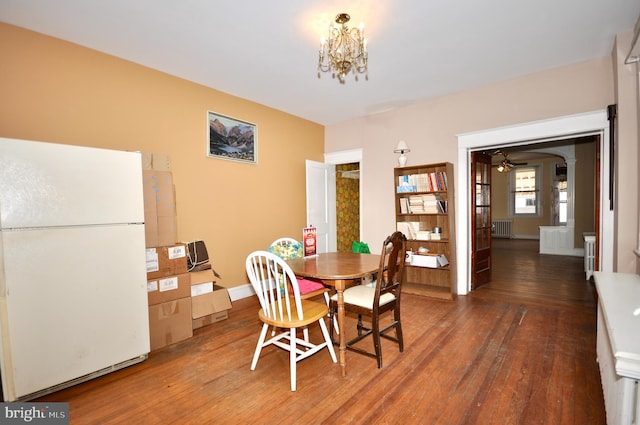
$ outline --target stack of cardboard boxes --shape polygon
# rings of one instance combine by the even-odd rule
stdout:
[[[188,272],[187,249],[185,244],[177,242],[176,212],[175,193],[168,158],[154,154],[143,154],[143,175],[147,269],[147,279],[150,333],[150,343],[152,351],[191,337],[194,329],[228,318],[227,310],[232,308],[227,290],[215,285],[212,269],[194,273]]]
[[[184,244],[147,248],[147,284],[149,308],[150,340],[151,351],[191,337],[193,335],[191,323],[192,317],[190,290],[190,275],[187,270],[186,248]]]

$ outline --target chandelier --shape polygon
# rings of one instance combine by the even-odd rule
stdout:
[[[330,25],[329,30],[328,40],[323,36],[321,40],[321,45],[319,53],[318,72],[318,78],[320,78],[322,72],[331,72],[334,79],[337,76],[340,83],[344,84],[346,75],[352,71],[355,76],[355,80],[358,81],[358,74],[365,73],[365,79],[368,79],[368,64],[367,43],[364,37],[364,29],[362,24],[357,28],[349,28],[347,24],[351,17],[345,13],[337,15],[335,21],[338,26]]]

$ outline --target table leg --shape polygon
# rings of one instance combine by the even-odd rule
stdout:
[[[339,360],[341,368],[342,376],[346,377],[346,348],[345,325],[344,293],[345,285],[345,280],[335,280],[335,288],[337,292],[338,317],[339,337]]]

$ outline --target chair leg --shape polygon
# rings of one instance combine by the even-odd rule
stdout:
[[[396,337],[398,341],[399,348],[399,352],[403,352],[403,335],[401,323],[400,318],[399,310],[396,309],[394,312],[394,318],[396,322],[395,330],[396,332]]]
[[[328,292],[325,292],[324,295],[326,303],[329,308],[329,314],[330,318],[333,317],[333,324],[337,334],[339,335],[339,330],[337,318],[336,319],[335,315],[332,315],[330,308],[330,298]],[[333,340],[333,331],[331,334]]]
[[[304,341],[308,343],[309,341],[309,332],[308,327],[304,327],[303,330],[303,335]],[[308,349],[307,347],[306,349]]]
[[[329,333],[332,343],[335,343],[334,334],[334,330],[335,328],[337,332],[337,321],[335,315],[336,317],[336,311],[330,308],[329,313],[330,317],[329,324]]]
[[[322,319],[319,322],[320,327],[325,340],[326,345],[328,350],[329,350],[331,357],[334,363],[338,362],[337,361],[336,355],[333,346],[333,342],[332,337],[329,333],[327,329],[326,325]]]
[[[378,368],[382,368],[382,357],[380,337],[379,322],[379,317],[372,317],[372,334],[375,352]]]
[[[291,391],[296,391],[296,365],[297,361],[296,342],[296,329],[291,327],[290,332],[290,364],[291,386]]]
[[[267,331],[269,327],[267,324],[263,324],[262,328],[253,358],[250,370],[255,370],[261,351],[266,335]]]
[[[358,336],[361,336],[364,328],[362,320],[362,315],[358,315],[357,328]]]

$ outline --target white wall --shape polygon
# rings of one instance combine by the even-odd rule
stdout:
[[[383,240],[394,228],[393,168],[397,163],[397,155],[392,152],[398,140],[405,139],[412,151],[408,153],[408,165],[448,161],[453,163],[457,171],[457,134],[465,133],[603,109],[614,101],[613,86],[613,71],[610,56],[599,59],[534,74],[488,86],[414,104],[391,111],[329,126],[325,130],[325,152],[363,148],[363,177],[367,183],[362,193],[364,215],[363,222],[363,240],[370,244]]]

